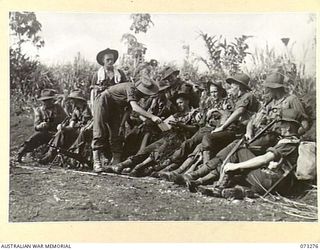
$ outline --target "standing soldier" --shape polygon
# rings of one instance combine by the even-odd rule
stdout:
[[[118,51],[111,49],[107,48],[107,49],[101,51],[97,54],[96,59],[98,63],[102,66],[94,75],[92,80],[90,100],[91,100],[91,105],[93,105],[93,102],[96,96],[104,90],[109,87],[119,83],[126,82],[127,80],[125,75],[123,71],[119,69],[117,69],[114,65],[117,60],[119,56]]]
[[[37,100],[42,101],[42,105],[35,109],[35,113],[34,128],[36,132],[27,140],[24,143],[21,147],[18,153],[17,159],[18,163],[22,161],[22,158],[26,153],[31,152],[35,149],[44,144],[46,144],[50,141],[52,137],[57,131],[57,126],[66,119],[67,115],[64,110],[60,105],[55,103],[56,97],[56,91],[52,89],[45,89],[41,91],[41,96]]]

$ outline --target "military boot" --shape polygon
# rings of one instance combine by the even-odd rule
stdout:
[[[22,158],[28,151],[26,146],[24,144],[19,150],[17,157],[17,162],[21,163],[22,162]]]
[[[215,181],[219,179],[219,174],[217,170],[213,170],[213,171],[201,178],[199,178],[195,180],[191,180],[188,184],[188,188],[190,192],[197,192],[198,186],[203,185],[212,185],[214,182]]]
[[[99,173],[103,171],[104,170],[102,165],[101,156],[102,155],[100,150],[94,150],[93,153],[93,170],[95,173]]]
[[[131,169],[134,165],[133,166],[133,161],[131,159],[127,159],[126,161],[119,163],[115,165],[109,167],[110,171],[114,173],[121,174],[122,172],[125,168],[129,168]]]

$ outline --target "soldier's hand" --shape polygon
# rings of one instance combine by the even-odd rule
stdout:
[[[223,131],[223,128],[222,127],[218,127],[213,131],[211,133],[219,132]]]
[[[224,167],[223,171],[226,173],[234,171],[238,169],[237,166],[237,164],[233,163],[227,163]]]
[[[39,129],[45,129],[49,127],[49,124],[46,122],[42,122],[36,127]]]
[[[244,135],[246,140],[248,141],[252,139],[252,133],[248,133],[248,132]]]
[[[62,130],[62,125],[60,124],[57,125],[57,130],[60,131]]]
[[[160,124],[162,121],[160,117],[156,116],[152,116],[151,120],[155,123]]]
[[[178,121],[170,121],[169,124],[174,126],[178,128],[183,128],[186,126],[184,124]]]

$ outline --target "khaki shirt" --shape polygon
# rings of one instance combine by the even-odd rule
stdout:
[[[300,113],[301,117],[300,121],[307,119],[307,115],[303,106],[299,99],[299,98],[294,95],[289,95],[291,96],[285,96],[282,98],[278,100],[272,99],[267,105],[263,106],[262,107],[259,111],[253,118],[253,124],[256,128],[260,128],[263,127],[275,119],[281,117],[282,111],[285,109],[294,109]]]
[[[41,106],[35,109],[35,113],[34,126],[35,130],[38,131],[37,127],[40,123],[44,122],[48,122],[49,126],[48,130],[51,131],[56,131],[56,129],[57,125],[61,123],[67,116],[67,115],[62,107],[58,104],[54,104],[51,108],[46,108],[43,106]]]

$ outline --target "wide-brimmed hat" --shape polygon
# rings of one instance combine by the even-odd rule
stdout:
[[[166,67],[162,72],[162,77],[161,79],[162,81],[169,77],[169,76],[173,74],[175,75],[179,75],[180,71],[178,70],[176,70],[171,67]]]
[[[79,90],[75,90],[73,91],[69,94],[68,99],[76,99],[81,100],[86,102],[87,100],[83,92],[84,91]]]
[[[134,86],[141,92],[146,95],[150,95],[150,96],[158,93],[159,92],[159,88],[157,83],[153,80],[149,78],[145,77],[142,77],[134,83]]]
[[[267,76],[263,84],[264,87],[273,88],[283,88],[284,86],[284,78],[283,74],[277,73],[279,72],[274,72]]]
[[[118,58],[119,54],[117,50],[115,50],[107,48],[107,49],[101,51],[97,54],[96,59],[99,64],[103,66],[104,65],[103,60],[104,55],[109,54],[113,54],[114,56],[114,62],[116,62]]]
[[[299,121],[301,117],[301,113],[296,110],[292,109],[283,109],[282,112],[281,117],[279,121],[291,122],[295,123],[295,124],[300,126],[302,124]]]
[[[223,89],[222,83],[217,81],[211,82],[213,81],[208,81],[208,84],[207,82],[209,89],[211,84],[212,85],[213,85],[217,87],[221,94],[221,95],[223,98],[227,96],[227,91],[226,91],[224,87]]]
[[[251,90],[250,86],[249,88],[250,77],[247,75],[243,73],[239,73],[227,78],[226,81],[226,82],[230,84],[233,83],[239,84],[246,88],[246,89]]]
[[[50,99],[54,99],[56,98],[56,94],[57,92],[53,89],[43,89],[41,92],[41,94],[39,98],[37,99],[40,101],[48,100]]]

